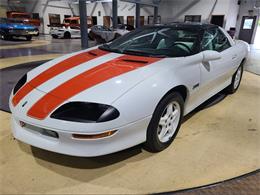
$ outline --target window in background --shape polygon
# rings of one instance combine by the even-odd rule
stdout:
[[[201,15],[186,15],[185,18],[184,22],[201,22]]]
[[[64,15],[64,18],[70,18],[72,16],[70,15]]]
[[[60,16],[60,14],[49,14],[49,19],[50,25],[56,25],[61,23]]]
[[[39,14],[40,13],[32,13],[32,18],[35,19],[40,19]]]

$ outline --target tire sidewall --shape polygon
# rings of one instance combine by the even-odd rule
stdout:
[[[243,75],[244,70],[243,63],[238,67],[238,68],[232,78],[231,91],[230,89],[231,93],[235,93],[238,89],[240,86]],[[235,87],[235,78],[237,73],[240,67],[241,69],[241,75],[239,83],[237,87],[236,89]]]
[[[172,93],[163,98],[157,106],[155,110],[151,120],[148,126],[147,133],[147,141],[150,146],[152,142],[152,149],[149,145],[149,150],[153,152],[154,151],[155,152],[160,151],[168,147],[173,141],[177,135],[180,127],[181,123],[183,117],[184,103],[182,96],[179,93],[175,92],[173,93]],[[177,128],[176,129],[173,135],[170,140],[164,143],[159,140],[157,130],[160,119],[167,105],[168,106],[172,101],[176,101],[180,106],[181,114],[180,112],[180,117]]]
[[[71,36],[70,32],[65,32],[64,35],[64,39],[70,39],[71,37]]]

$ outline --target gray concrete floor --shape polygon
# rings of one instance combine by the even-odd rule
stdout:
[[[248,59],[245,65],[245,69],[250,72],[254,73],[258,75],[260,75],[260,42],[259,45],[251,45],[251,51],[250,51]]]

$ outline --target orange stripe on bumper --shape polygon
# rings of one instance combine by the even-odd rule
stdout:
[[[55,65],[41,73],[23,86],[15,95],[12,100],[13,105],[15,106],[27,95],[35,88],[54,77],[63,72],[79,65],[88,61],[92,60],[96,58],[104,55],[108,53],[108,52],[101,50],[97,49],[81,53],[64,60]]]
[[[125,55],[113,60],[102,64],[82,73],[75,77],[67,81],[61,85],[54,89],[44,96],[37,102],[31,107],[27,114],[28,116],[42,120],[48,116],[55,109],[65,101],[77,94],[83,91],[100,83],[115,77],[153,63],[160,60],[160,58],[143,57],[135,56],[129,56]]]

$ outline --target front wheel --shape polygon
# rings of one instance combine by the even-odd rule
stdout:
[[[31,41],[32,37],[31,35],[27,36],[26,35],[26,40],[29,41]]]
[[[153,115],[151,120],[148,126],[147,133],[147,139],[145,143],[145,147],[148,151],[153,152],[159,152],[163,150],[169,146],[172,143],[176,136],[180,127],[183,115],[184,101],[182,97],[178,92],[175,92],[168,95],[164,98],[161,101],[156,108]]]
[[[243,73],[243,63],[242,63],[232,77],[232,81],[230,85],[227,88],[227,92],[230,94],[232,94],[236,92],[240,85]]]

